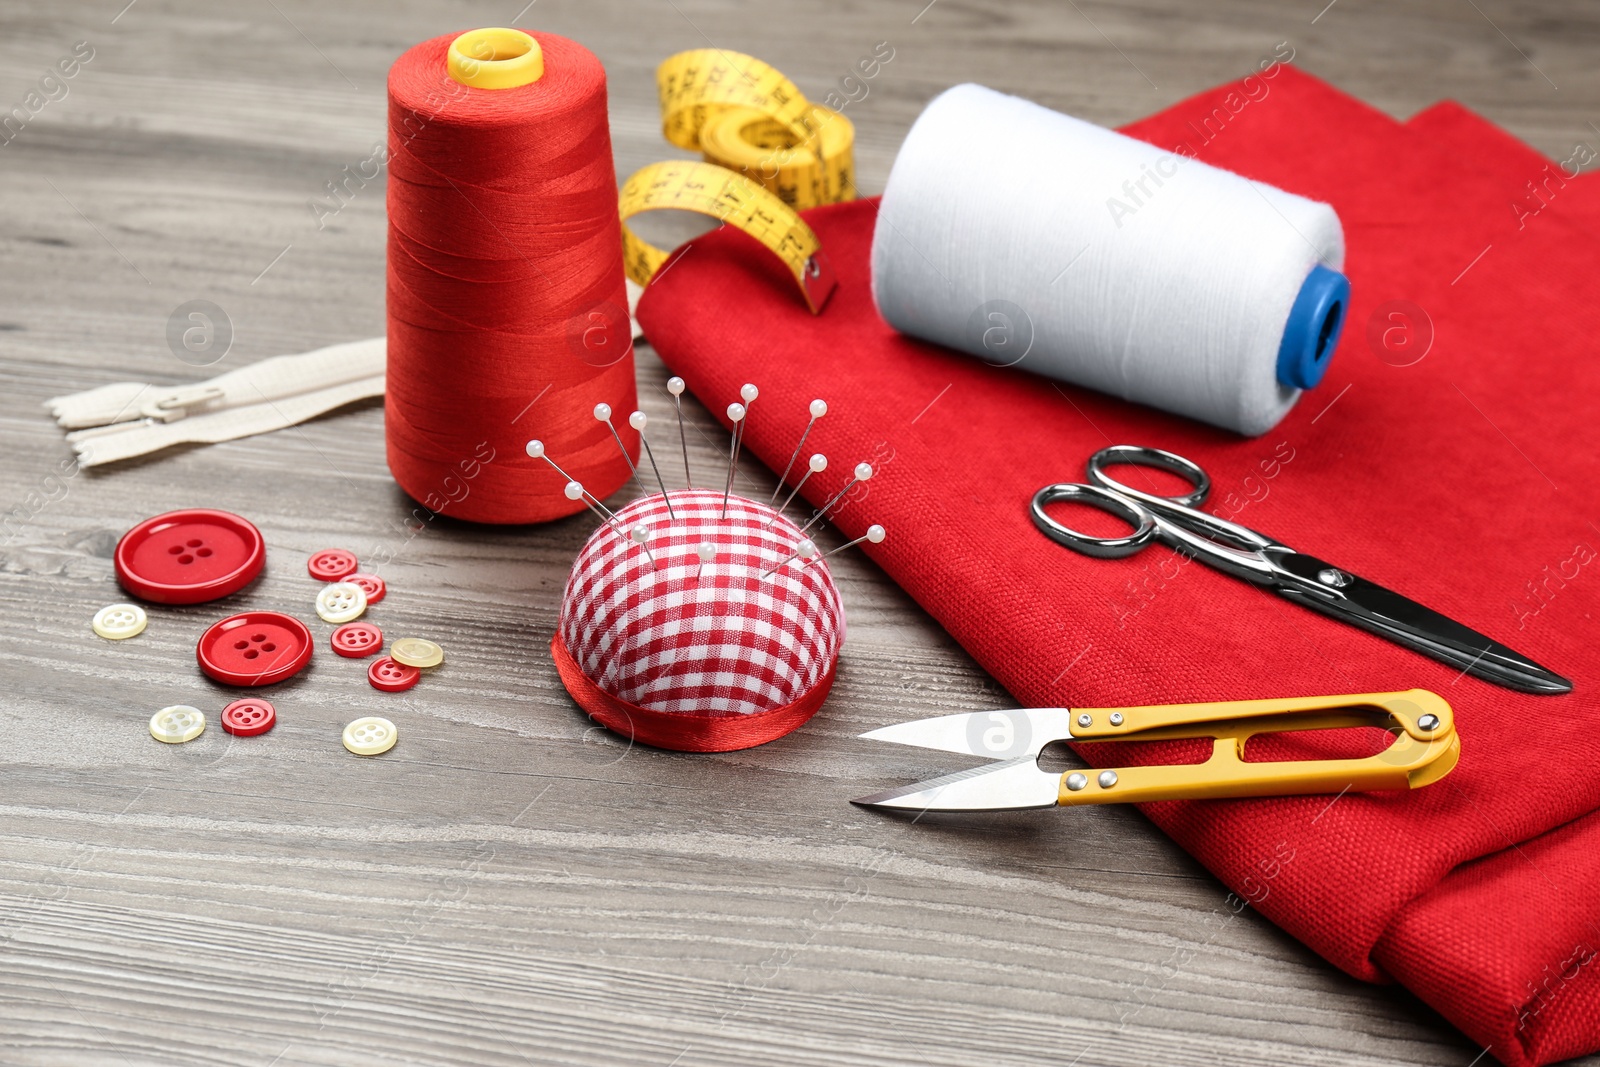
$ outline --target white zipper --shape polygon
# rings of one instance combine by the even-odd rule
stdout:
[[[180,386],[116,383],[48,401],[45,406],[68,433],[67,438],[85,467],[148,453],[183,442],[213,443],[285,428],[357,400],[383,395],[386,349],[384,337],[333,345],[302,354],[272,357],[203,382]]]

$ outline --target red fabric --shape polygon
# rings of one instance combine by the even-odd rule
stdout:
[[[1584,177],[1557,188],[1537,215],[1520,218],[1510,199],[1535,159],[1483,125],[1440,111],[1411,129],[1289,68],[1241,108],[1225,85],[1133,126],[1127,132],[1336,206],[1345,225],[1353,294],[1349,322],[1327,378],[1270,434],[1254,440],[899,337],[875,315],[868,284],[874,201],[818,209],[808,215],[839,273],[840,287],[822,316],[809,316],[779,264],[731,228],[708,235],[643,295],[638,317],[661,356],[700,396],[724,397],[746,379],[761,385],[763,412],[748,426],[748,446],[771,467],[786,461],[815,394],[831,403],[812,440],[836,462],[805,488],[814,502],[839,489],[856,459],[870,459],[880,473],[838,516],[846,536],[883,522],[890,537],[867,551],[1024,704],[1100,706],[1430,687],[1453,702],[1464,748],[1453,775],[1416,793],[1167,803],[1144,808],[1155,822],[1260,911],[1347,972],[1370,981],[1399,978],[1507,1065],[1536,1064],[1600,1047],[1600,963],[1576,963],[1600,945],[1600,730],[1600,651],[1590,639],[1600,590],[1591,508],[1600,484],[1593,248],[1600,186]],[[1030,524],[1026,504],[1041,484],[1081,478],[1089,454],[1117,442],[1156,445],[1197,459],[1215,479],[1211,509],[1387,585],[1501,640],[1576,681],[1572,695],[1536,698],[1500,689],[1159,549],[1117,562],[1078,556],[1047,541]],[[1425,357],[1403,368],[1384,358],[1382,305],[1402,299],[1421,306],[1432,326]]]

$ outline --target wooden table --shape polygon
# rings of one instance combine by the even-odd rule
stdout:
[[[836,567],[852,620],[838,683],[824,713],[797,734],[757,750],[713,757],[644,750],[594,728],[562,691],[546,651],[569,561],[593,525],[586,516],[528,530],[417,522],[385,470],[381,407],[372,404],[267,436],[62,476],[67,450],[41,401],[107,381],[186,382],[199,376],[167,349],[167,318],[181,302],[207,298],[225,309],[236,335],[222,368],[384,331],[384,194],[375,180],[321,229],[307,203],[385,136],[385,69],[412,42],[453,30],[518,21],[584,40],[607,64],[619,172],[671,154],[659,139],[651,72],[665,54],[711,42],[768,58],[817,98],[880,40],[896,55],[855,109],[862,188],[880,191],[896,146],[924,100],[954,80],[977,80],[1110,125],[1130,120],[1239,73],[1289,40],[1300,64],[1398,116],[1453,95],[1558,158],[1597,136],[1600,105],[1593,12],[1563,3],[1310,3],[1146,1],[1136,6],[1020,0],[734,5],[705,0],[461,3],[374,3],[12,0],[0,16],[0,109],[11,106],[81,39],[94,57],[0,152],[3,531],[1,535],[0,1062],[7,1064],[996,1064],[1472,1064],[1481,1052],[1404,991],[1355,983],[1248,910],[1235,916],[1225,889],[1130,809],[1003,815],[914,824],[853,809],[846,798],[931,772],[926,756],[854,741],[857,732],[918,714],[1008,705],[1008,697],[869,562],[846,553]],[[357,664],[320,652],[309,671],[272,691],[283,721],[266,738],[232,741],[213,724],[229,693],[196,673],[192,646],[207,622],[247,605],[311,615],[307,554],[330,545],[386,555],[390,595],[373,616],[391,633],[434,635],[450,650],[447,664],[405,697],[374,692]],[[261,583],[219,605],[154,609],[145,635],[116,645],[91,634],[90,615],[120,597],[109,560],[118,534],[143,516],[195,504],[235,510],[260,524],[271,550]],[[210,710],[213,730],[184,747],[155,745],[144,730],[152,710],[179,701]],[[341,724],[365,712],[392,717],[404,736],[388,757],[360,761],[339,747]],[[663,367],[645,347],[638,365],[647,411],[664,415]]]

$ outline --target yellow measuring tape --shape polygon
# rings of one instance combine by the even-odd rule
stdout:
[[[707,162],[673,161],[651,164],[627,179],[619,198],[626,272],[637,284],[645,285],[668,259],[668,253],[638,238],[626,220],[645,211],[670,208],[707,214],[752,236],[786,263],[814,314],[820,310],[836,282],[813,231],[796,213],[808,207],[854,199],[853,126],[840,112],[810,103],[787,76],[756,58],[716,48],[678,53],[662,63],[657,73],[664,137],[679,147],[700,151]]]

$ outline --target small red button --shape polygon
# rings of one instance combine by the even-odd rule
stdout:
[[[386,593],[386,584],[382,578],[374,574],[360,573],[352,573],[345,576],[342,580],[360,586],[366,594],[368,607],[383,599]]]
[[[359,565],[355,554],[342,549],[325,549],[313,554],[308,561],[308,572],[312,577],[324,582],[336,582],[357,570]]]
[[[389,692],[397,692],[407,690],[416,685],[422,675],[418,669],[401,664],[386,655],[375,661],[369,668],[368,675],[369,683],[378,690]]]
[[[201,637],[197,645],[197,659],[202,670],[210,677],[225,684],[241,686],[258,686],[276,683],[296,674],[310,661],[314,640],[308,627],[293,616],[269,611],[251,611],[232,616],[213,624]]]
[[[225,731],[238,736],[254,736],[272,729],[276,720],[275,710],[271,702],[258,698],[244,698],[228,704],[221,713],[221,725]]]
[[[348,658],[363,658],[381,649],[383,642],[383,635],[379,628],[367,622],[352,622],[341,626],[334,630],[331,637],[331,643],[335,653]]]
[[[252,581],[263,569],[266,552],[260,530],[240,516],[213,509],[186,509],[148,518],[125,533],[114,551],[114,568],[122,588],[142,600],[173,604],[193,604],[214,600],[234,593]]]

